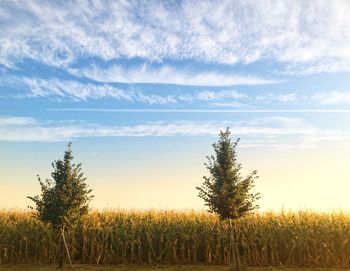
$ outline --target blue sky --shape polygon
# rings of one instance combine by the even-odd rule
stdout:
[[[36,173],[49,177],[51,161],[60,158],[68,141],[72,141],[77,158],[86,168],[88,180],[96,195],[93,205],[97,208],[113,207],[134,208],[202,208],[203,204],[196,196],[195,186],[200,185],[206,172],[203,164],[220,129],[231,127],[233,138],[241,137],[239,152],[245,171],[256,169],[261,173],[256,189],[262,192],[261,209],[300,208],[328,209],[335,208],[350,209],[346,194],[342,194],[349,186],[345,160],[350,149],[350,56],[350,3],[346,1],[263,1],[174,1],[71,1],[64,4],[57,1],[5,1],[0,4],[0,174],[0,207],[26,207],[25,193],[39,193],[35,178]],[[131,200],[129,194],[137,194],[137,200]],[[331,198],[330,202],[324,202],[323,197]],[[330,190],[329,179],[334,184]]]

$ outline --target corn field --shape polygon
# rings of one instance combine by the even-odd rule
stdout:
[[[97,212],[89,212],[82,223],[67,233],[66,238],[74,263],[105,264],[128,263],[150,263],[183,264],[190,263],[227,264],[229,252],[229,226],[227,222],[222,222],[214,215],[201,212],[145,211],[109,211]],[[350,214],[340,213],[324,213],[299,212],[297,213],[264,213],[252,215],[236,221],[235,225],[237,229],[237,242],[240,253],[249,266],[277,266],[282,265],[320,267],[329,266],[350,267]],[[13,211],[0,211],[0,264],[9,263],[34,263],[51,264],[58,262],[59,252],[59,235],[48,226],[36,220],[31,212]]]

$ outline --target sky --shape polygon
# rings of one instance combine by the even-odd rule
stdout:
[[[37,173],[44,179],[50,177],[52,161],[62,158],[68,142],[71,142],[76,163],[82,162],[82,169],[95,197],[91,204],[93,208],[154,209],[205,209],[204,203],[197,195],[196,186],[200,186],[208,173],[205,168],[206,156],[214,153],[211,144],[217,140],[219,131],[230,127],[233,140],[241,138],[237,150],[243,176],[256,169],[259,175],[254,191],[261,193],[260,210],[303,209],[327,211],[340,209],[350,211],[350,174],[349,170],[350,130],[350,2],[346,0],[274,1],[266,0],[254,1],[71,1],[18,1],[0,1],[0,208],[26,208],[30,203],[26,196],[40,194],[40,187],[36,178]]]

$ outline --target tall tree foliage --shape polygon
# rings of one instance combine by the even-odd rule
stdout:
[[[204,176],[204,181],[201,187],[196,187],[199,191],[199,195],[205,202],[210,212],[217,213],[221,219],[232,219],[239,218],[259,207],[254,202],[260,197],[258,193],[251,193],[251,190],[254,186],[254,180],[258,177],[256,169],[249,175],[244,178],[241,175],[241,165],[237,160],[236,148],[239,142],[239,138],[234,142],[231,141],[229,127],[224,131],[220,131],[218,142],[212,144],[215,154],[207,157],[208,161],[205,165],[211,176]]]
[[[229,270],[239,271],[243,271],[247,270],[245,263],[241,258],[241,252],[237,245],[236,229],[232,224],[232,220],[243,216],[259,207],[254,202],[260,197],[258,193],[251,193],[251,190],[254,186],[254,180],[258,177],[256,169],[249,175],[244,178],[241,175],[242,166],[237,160],[236,148],[239,142],[239,138],[233,143],[230,138],[231,133],[228,127],[225,131],[220,131],[218,143],[213,143],[214,155],[207,156],[208,161],[205,165],[211,175],[203,177],[204,181],[201,187],[196,187],[199,191],[199,195],[205,202],[208,207],[209,211],[218,214],[221,220],[229,219],[230,229],[230,251]]]
[[[51,174],[52,179],[47,179],[43,182],[38,175],[38,180],[41,187],[41,194],[33,197],[29,196],[27,197],[35,203],[35,207],[29,207],[37,210],[36,215],[39,220],[51,224],[54,229],[58,230],[61,235],[61,251],[60,266],[63,267],[64,243],[66,248],[68,256],[69,258],[69,252],[65,240],[64,233],[66,229],[75,225],[88,211],[89,206],[88,205],[93,196],[91,194],[92,191],[86,183],[86,179],[83,175],[81,167],[81,163],[77,164],[72,163],[73,157],[71,147],[71,143],[69,143],[67,149],[64,154],[63,160],[57,160],[52,163],[53,171]]]

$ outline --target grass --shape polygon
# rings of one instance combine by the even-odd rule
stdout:
[[[131,265],[74,265],[72,269],[67,265],[64,270],[77,271],[102,271],[106,270],[111,271],[186,271],[228,271],[227,266],[219,265],[155,265],[135,265],[129,264]],[[247,271],[341,271],[350,271],[350,269],[328,268],[305,268],[283,267],[274,268],[270,267],[250,267]],[[47,265],[0,265],[0,271],[39,271],[58,270],[57,266]]]
[[[72,269],[67,265],[64,270],[79,271],[90,271],[94,270],[99,271],[135,271],[156,271],[160,270],[167,271],[182,271],[186,270],[193,271],[227,271],[227,266],[207,265],[160,265],[156,266],[150,265],[92,265],[74,265]],[[0,265],[0,271],[39,271],[58,270],[57,266],[29,265]]]

